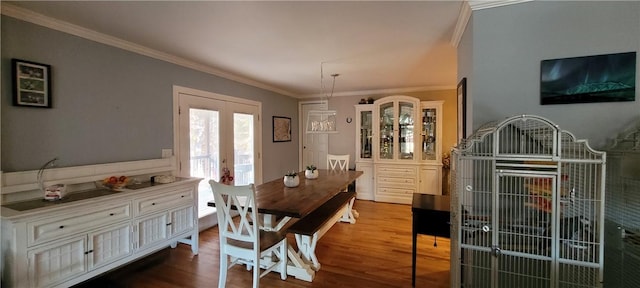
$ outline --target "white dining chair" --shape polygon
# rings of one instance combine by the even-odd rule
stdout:
[[[347,155],[341,155],[327,154],[327,169],[334,171],[347,171],[349,167],[349,161],[350,155],[346,154]],[[342,222],[348,222],[353,224],[357,221],[355,219],[360,215],[353,207],[356,198],[350,200],[348,209],[347,210],[340,220]],[[346,187],[342,190],[345,192],[349,189]]]
[[[213,191],[218,220],[220,247],[220,270],[218,287],[225,287],[228,269],[237,264],[247,265],[247,269],[253,269],[253,288],[259,287],[260,278],[279,266],[281,279],[285,280],[287,276],[287,244],[286,233],[281,233],[277,231],[265,231],[259,228],[258,212],[255,206],[255,189],[253,184],[240,186],[232,186],[221,184],[211,179],[209,183]],[[270,260],[262,262],[268,256]]]
[[[349,166],[349,160],[350,156],[348,154],[346,155],[339,155],[327,154],[327,169],[332,170],[340,170],[344,171],[348,170]]]

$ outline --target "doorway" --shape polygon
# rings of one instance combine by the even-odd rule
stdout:
[[[258,184],[262,182],[261,143],[262,136],[260,121],[261,103],[254,101],[180,87],[175,87],[174,102],[177,106],[175,141],[178,175],[184,177],[194,177],[203,178],[198,187],[198,216],[201,230],[216,225],[215,208],[207,206],[208,202],[213,201],[213,196],[208,181],[212,179],[230,185],[246,185],[251,183]]]
[[[328,134],[322,133],[306,133],[306,129],[308,112],[312,110],[327,110],[328,105],[326,101],[307,101],[305,102],[300,102],[299,106],[300,124],[300,133],[302,140],[300,144],[300,153],[299,157],[300,161],[300,169],[303,170],[308,165],[313,164],[320,169],[326,169],[326,158],[328,151]]]

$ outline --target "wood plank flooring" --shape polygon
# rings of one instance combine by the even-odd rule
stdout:
[[[411,206],[358,200],[354,206],[360,214],[356,224],[338,223],[318,242],[317,256],[322,266],[312,283],[289,277],[283,282],[277,273],[270,273],[261,279],[260,287],[411,287]],[[200,255],[194,256],[188,246],[180,243],[176,249],[165,249],[139,262],[80,285],[82,287],[217,287],[219,271],[219,260],[218,229],[216,227],[200,232]],[[449,273],[449,239],[437,237],[437,247],[434,247],[434,236],[418,235],[418,246],[416,287],[428,287],[432,288],[449,287],[450,278]],[[251,287],[252,273],[241,266],[235,266],[228,271],[227,287],[237,288]],[[294,238],[290,236],[289,243],[295,243]]]

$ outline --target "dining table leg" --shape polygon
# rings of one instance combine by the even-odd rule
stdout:
[[[284,217],[279,220],[275,217],[275,215],[268,214],[264,214],[263,217],[261,228],[262,229],[266,231],[278,231],[282,229],[292,218],[287,216]]]
[[[312,282],[315,276],[314,264],[300,256],[300,252],[295,251],[293,247],[288,244],[287,251],[288,260],[286,272],[288,276],[292,276],[297,279],[309,282]],[[268,231],[277,231],[283,229],[284,225],[292,219],[291,217],[284,217],[278,221],[274,215],[267,214],[263,214],[262,221],[262,229]],[[270,256],[269,258],[263,260],[265,265],[270,265],[272,260]],[[278,266],[272,271],[277,272],[281,272]]]

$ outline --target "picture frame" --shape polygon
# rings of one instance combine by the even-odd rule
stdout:
[[[540,105],[613,102],[636,101],[636,52],[620,53],[584,56],[565,58],[542,60],[540,67]]]
[[[273,116],[272,120],[273,126],[273,142],[291,142],[291,117]]]
[[[467,110],[466,105],[467,97],[466,92],[467,80],[465,76],[460,81],[457,86],[457,131],[458,143],[461,143],[462,139],[466,138],[467,134],[466,130],[467,114]]]
[[[44,108],[52,108],[51,80],[51,66],[46,64],[17,59],[12,59],[13,106],[24,106]]]

